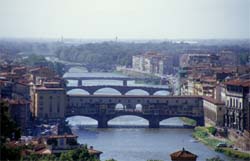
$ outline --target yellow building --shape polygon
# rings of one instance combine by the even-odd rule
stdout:
[[[65,89],[61,87],[59,83],[55,82],[45,82],[43,86],[37,87],[34,88],[33,101],[33,108],[32,112],[34,117],[38,119],[49,118],[47,119],[52,119],[63,118],[67,104],[67,98]]]

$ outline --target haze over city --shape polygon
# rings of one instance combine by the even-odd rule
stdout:
[[[1,22],[0,31],[0,37],[3,38],[15,37],[20,38],[58,38],[62,36],[66,38],[97,39],[112,39],[116,37],[123,39],[195,39],[249,39],[250,35],[250,1],[248,0],[163,0],[73,0],[18,0],[0,0],[0,18]]]

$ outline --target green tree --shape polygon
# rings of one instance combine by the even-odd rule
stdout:
[[[71,150],[65,153],[62,153],[60,156],[60,160],[75,161],[97,161],[97,159],[90,155],[88,151],[87,146],[84,146],[84,147],[73,150]]]
[[[206,159],[206,161],[225,161],[223,160],[219,157],[218,156],[216,157]]]
[[[0,160],[18,160],[20,159],[20,155],[21,149],[19,148],[9,148],[4,145],[4,144],[8,138],[12,140],[18,140],[20,137],[21,133],[20,128],[18,128],[16,124],[11,118],[9,112],[9,107],[7,103],[3,101],[0,101],[0,111],[1,109],[0,118],[0,130],[1,135],[0,146]]]
[[[113,159],[109,159],[105,161],[116,161],[116,160],[112,158]]]
[[[19,127],[18,128],[15,122],[14,122],[10,116],[9,111],[9,107],[7,103],[3,101],[0,101],[0,107],[1,111],[0,118],[0,126],[1,132],[0,130],[1,136],[1,145],[6,142],[6,139],[9,138],[12,140],[17,140],[19,139],[21,135],[21,131]]]

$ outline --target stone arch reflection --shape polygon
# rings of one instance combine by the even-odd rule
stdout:
[[[74,89],[67,91],[67,94],[72,95],[70,94],[84,95],[89,95],[91,94],[87,91],[83,89],[75,88],[77,89]]]
[[[146,126],[146,128],[149,124],[149,121],[144,118],[138,116],[130,115],[122,115],[124,116],[119,116],[112,119],[108,121],[108,125],[112,125],[119,126],[117,125],[124,126]]]
[[[113,95],[122,95],[121,92],[113,88],[105,87],[106,88],[101,88],[95,91],[94,94],[95,95],[100,95],[104,94]]]

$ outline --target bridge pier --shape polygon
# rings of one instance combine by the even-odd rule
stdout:
[[[205,120],[203,115],[202,117],[198,117],[196,120],[197,124],[196,122],[196,126],[205,126]]]
[[[82,79],[78,80],[78,87],[81,87],[82,85],[82,80],[80,80]]]
[[[149,122],[149,128],[159,128],[160,126],[160,121],[157,119],[150,119]]]
[[[123,80],[123,86],[127,86],[127,80]]]
[[[106,119],[103,117],[102,117],[98,119],[98,128],[108,128],[108,123],[107,119]]]

